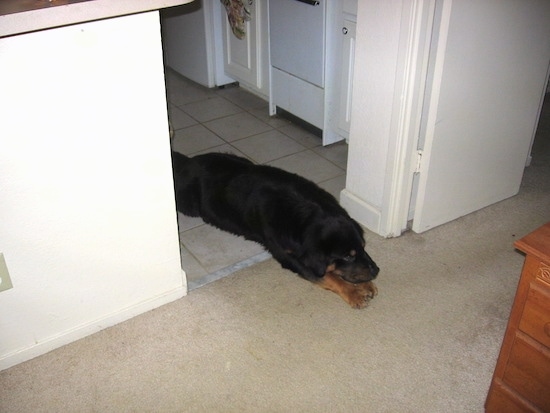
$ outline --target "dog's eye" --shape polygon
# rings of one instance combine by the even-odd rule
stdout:
[[[343,257],[343,260],[347,262],[353,262],[355,260],[355,256],[351,255],[347,255]]]

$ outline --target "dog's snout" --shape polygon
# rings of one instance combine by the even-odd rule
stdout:
[[[369,265],[369,270],[371,274],[371,275],[375,279],[378,274],[380,270],[378,266],[377,265],[373,263],[374,264]]]
[[[353,265],[349,266],[341,267],[337,269],[341,278],[347,281],[355,284],[360,283],[370,282],[376,278],[380,270],[378,266],[371,260],[357,265]]]

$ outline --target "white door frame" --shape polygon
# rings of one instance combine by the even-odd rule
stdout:
[[[394,107],[391,128],[389,147],[386,174],[386,183],[381,211],[380,232],[388,236],[398,236],[406,229],[409,213],[413,182],[413,175],[418,168],[419,159],[418,144],[427,78],[428,64],[434,20],[435,0],[416,0],[403,3],[402,26],[399,48],[399,58],[396,85],[394,92]]]
[[[384,48],[388,62],[395,63],[395,77],[392,84],[393,90],[386,89],[366,103],[361,100],[378,92],[372,82],[364,78],[371,73],[365,73],[364,62],[356,59],[354,73],[354,84],[350,146],[346,187],[341,194],[342,205],[361,223],[374,232],[386,237],[399,236],[406,229],[413,183],[413,177],[417,163],[417,149],[425,91],[436,0],[403,0],[397,9],[384,0],[358,5],[365,8],[367,14],[374,5],[390,16],[397,11],[401,12],[399,24],[399,39]],[[390,122],[382,128],[370,128],[364,119],[367,115],[361,105],[387,105],[381,112],[390,113],[389,120],[374,119],[369,122]],[[383,170],[363,158],[373,150],[381,151],[385,157],[381,162]],[[386,29],[383,15],[375,22],[381,25],[367,28],[368,36],[373,29],[372,36],[380,36]],[[358,30],[362,23],[360,8],[358,18]],[[365,174],[369,176],[369,185],[365,184]],[[378,168],[373,174],[369,168]],[[357,49],[361,39],[357,38]],[[380,150],[386,144],[388,149]]]

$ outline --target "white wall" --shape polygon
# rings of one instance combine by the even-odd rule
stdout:
[[[391,139],[392,115],[394,111],[395,83],[398,75],[399,45],[401,25],[402,1],[373,0],[358,2],[357,38],[353,86],[352,111],[349,142],[348,169],[346,187],[341,196],[341,202],[356,219],[372,231],[379,233],[380,223],[388,162],[388,146]]]
[[[0,251],[4,254],[13,282],[13,289],[0,293],[0,370],[182,296],[186,290],[184,274],[181,270],[170,156],[159,19],[157,11],[0,39]]]

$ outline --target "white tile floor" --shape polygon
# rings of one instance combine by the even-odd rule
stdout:
[[[246,157],[259,164],[269,164],[304,176],[339,198],[340,191],[344,188],[347,159],[347,145],[343,142],[326,147],[322,147],[320,138],[285,119],[269,116],[267,102],[237,86],[230,86],[223,89],[209,89],[196,84],[167,69],[166,78],[170,120],[174,131],[172,146],[174,150],[189,155],[207,152],[230,152]],[[206,224],[201,219],[178,215],[182,261],[182,267],[186,272],[190,290],[229,274],[238,269],[270,257],[260,245],[226,233]]]

